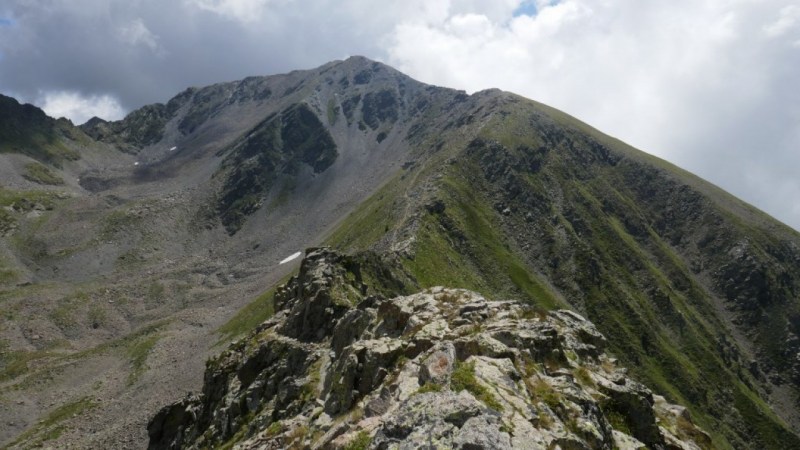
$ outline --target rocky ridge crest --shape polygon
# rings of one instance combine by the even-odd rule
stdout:
[[[546,312],[514,301],[491,301],[472,291],[438,287],[392,298],[373,294],[394,286],[400,294],[407,286],[386,267],[387,282],[373,278],[376,258],[371,259],[372,270],[364,270],[364,261],[322,249],[310,249],[297,276],[278,289],[275,298],[276,315],[207,364],[203,392],[163,408],[149,423],[150,449],[197,448],[419,448],[423,446],[474,449],[505,448],[621,448],[699,449],[712,447],[710,437],[693,423],[686,409],[669,403],[626,375],[626,370],[604,351],[605,339],[586,319],[568,310]]]

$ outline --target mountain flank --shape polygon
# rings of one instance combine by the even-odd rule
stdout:
[[[800,234],[688,172],[630,147],[552,108],[498,89],[468,94],[420,83],[382,64],[357,56],[309,70],[186,89],[164,104],[148,105],[113,123],[94,118],[79,127],[6,97],[0,103],[0,397],[0,444],[12,448],[53,447],[124,448],[218,445],[349,445],[355,439],[373,446],[417,445],[420,419],[408,407],[436,413],[434,405],[462,405],[472,412],[454,423],[438,418],[430,432],[449,445],[474,444],[461,434],[467,421],[511,446],[520,438],[592,448],[682,446],[705,448],[800,448]],[[295,290],[318,258],[346,281],[323,282],[337,299],[321,323],[293,309],[313,306]],[[450,334],[429,336],[429,348],[419,347],[420,331],[381,309],[419,303],[420,326],[439,324]],[[437,351],[450,356],[439,381],[428,386],[421,366]],[[527,346],[511,341],[539,326],[558,336],[557,343]],[[287,255],[324,244],[337,250],[312,251],[289,286],[277,290],[298,268],[298,262],[279,264]],[[335,326],[351,315],[358,315],[364,328],[339,343]],[[269,372],[280,367],[291,381],[285,390],[271,392]],[[553,405],[530,393],[539,381],[553,388]],[[372,358],[369,371],[337,356]],[[471,335],[502,343],[464,348]],[[629,404],[614,397],[623,378]],[[393,388],[395,376],[417,392]],[[476,313],[455,312],[475,303]],[[367,406],[381,398],[386,410]]]

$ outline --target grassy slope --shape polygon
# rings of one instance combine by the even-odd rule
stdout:
[[[620,146],[607,136],[601,140],[636,163],[631,166],[595,168],[564,148],[549,153],[543,170],[522,177],[523,191],[537,192],[548,217],[537,217],[530,223],[498,212],[490,183],[480,174],[479,162],[452,149],[459,157],[442,174],[440,155],[419,173],[441,173],[435,196],[446,205],[444,211],[432,212],[419,207],[414,256],[402,261],[422,286],[443,285],[473,289],[493,297],[519,297],[549,308],[563,306],[565,300],[593,320],[610,341],[612,349],[649,387],[672,400],[687,405],[700,424],[713,435],[715,445],[721,448],[781,448],[800,446],[800,441],[751,387],[755,380],[737,363],[725,360],[718,350],[720,336],[727,334],[712,305],[711,295],[690,271],[688,257],[677,253],[668,240],[646,222],[655,213],[642,204],[642,194],[629,185],[638,164],[646,163],[707,195],[719,209],[736,218],[742,233],[764,238],[776,225],[753,208],[689,174],[659,160]],[[392,181],[351,215],[328,242],[343,248],[367,248],[390,236],[404,218],[399,212],[410,201],[403,196],[416,187],[410,175]],[[521,114],[512,114],[484,128],[483,137],[494,139],[513,149],[522,144],[535,148],[543,143]],[[572,127],[567,134],[584,133],[596,137],[599,133],[558,112],[556,119],[560,126]],[[527,237],[535,250],[521,250],[520,243]],[[593,170],[579,172],[587,163]],[[568,135],[567,144],[578,137]]]
[[[274,295],[278,286],[286,282],[289,278],[286,277],[259,295],[242,308],[224,324],[216,330],[220,335],[220,343],[237,338],[251,331],[274,314]]]
[[[48,164],[58,167],[66,160],[75,160],[79,158],[79,154],[65,145],[62,137],[78,138],[82,134],[66,121],[57,121],[45,115],[43,111],[31,105],[20,105],[15,99],[0,95],[0,153],[21,153]]]

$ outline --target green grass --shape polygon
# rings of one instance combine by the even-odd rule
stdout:
[[[543,378],[537,377],[536,381],[526,383],[528,387],[532,399],[543,402],[553,409],[554,409],[560,405],[562,401],[561,394],[556,390]]]
[[[428,382],[419,388],[415,393],[417,394],[421,394],[435,392],[440,392],[445,388],[440,384],[432,382]]]
[[[146,297],[148,301],[153,302],[160,302],[163,300],[166,290],[165,286],[161,282],[155,281],[149,285],[146,293]]]
[[[614,410],[610,410],[608,411],[604,411],[604,415],[613,429],[624,433],[628,435],[633,435],[629,425],[625,416]]]
[[[438,285],[471,289],[488,296],[514,296],[549,309],[562,307],[563,303],[552,291],[526,264],[522,262],[511,248],[511,244],[504,239],[492,211],[468,186],[466,179],[454,175],[444,178],[442,193],[446,195],[446,209],[441,215],[429,214],[423,222],[423,227],[418,237],[417,252],[412,261],[407,261],[407,265],[423,287]],[[459,245],[461,241],[469,242],[467,246]]]
[[[0,187],[0,207],[11,206],[16,206],[26,211],[25,204],[40,204],[47,208],[53,208],[62,194],[50,191],[39,191],[35,190],[27,191],[22,191],[12,190]]]
[[[66,330],[77,325],[78,321],[77,315],[81,307],[89,301],[88,295],[82,291],[77,291],[72,294],[65,297],[59,300],[57,307],[52,310],[49,314],[50,319],[62,330]]]
[[[788,448],[787,443],[793,442],[798,443],[798,438],[791,431],[785,423],[772,412],[766,403],[741,383],[737,383],[733,388],[734,403],[738,411],[742,414],[747,425],[751,430],[757,433],[764,448]],[[793,445],[792,448],[799,448]]]
[[[151,341],[152,337],[167,326],[171,320],[165,319],[142,327],[120,338],[106,342],[96,347],[74,354],[68,356],[69,359],[78,360],[91,356],[108,353],[111,350],[124,350],[131,361],[141,358],[141,354],[146,356],[152,346],[151,344],[141,344],[150,340],[154,345],[155,341]],[[138,350],[133,348],[138,346]]]
[[[459,392],[463,390],[467,390],[479,400],[491,408],[498,411],[503,411],[503,406],[489,389],[479,382],[475,374],[475,361],[467,363],[463,362],[457,362],[451,376],[450,387],[455,392]]]
[[[141,223],[141,218],[131,212],[129,207],[126,208],[113,210],[102,218],[100,234],[101,238],[105,239],[109,239],[113,238],[115,234],[125,231],[127,231]]]
[[[61,406],[50,412],[44,419],[44,425],[46,426],[61,422],[92,408],[95,406],[94,400],[87,397],[85,397],[78,400]]]
[[[65,161],[73,161],[80,158],[80,154],[66,145],[63,139],[57,136],[57,132],[53,129],[28,130],[24,131],[22,136],[18,136],[7,139],[8,136],[3,136],[2,124],[0,127],[0,153],[18,153],[26,155],[43,163],[52,165],[60,168]]]
[[[37,162],[26,164],[23,177],[28,180],[39,184],[48,185],[53,185],[55,186],[64,184],[64,180],[50,169],[42,164]]]
[[[16,228],[16,231],[11,234],[10,241],[23,250],[28,250],[27,245],[37,240],[32,235],[43,223],[45,216],[41,216],[34,219],[25,219],[24,214],[36,208],[42,207],[46,210],[52,210],[60,200],[65,197],[63,193],[48,191],[20,191],[7,189],[0,187],[0,237]],[[14,270],[8,270],[5,275],[9,280],[15,277]],[[36,248],[30,255],[37,256],[41,248]],[[0,273],[4,271],[1,263],[0,264]],[[0,275],[0,283],[3,277]]]
[[[39,350],[35,351],[13,351],[3,350],[0,354],[0,381],[6,381],[13,380],[29,372],[29,364],[35,361],[56,356],[56,354],[50,351]]]
[[[724,328],[716,320],[706,293],[692,281],[683,262],[663,240],[654,238],[654,232],[648,228],[645,236],[635,237],[630,234],[618,216],[607,217],[595,196],[603,191],[596,185],[591,193],[576,188],[576,193],[589,201],[583,202],[576,197],[570,203],[586,210],[582,215],[596,219],[588,221],[595,258],[601,260],[605,271],[604,281],[592,287],[589,296],[589,317],[606,335],[635,377],[671,400],[687,406],[701,425],[712,434],[715,445],[721,448],[730,448],[729,442],[735,442],[741,431],[722,426],[710,416],[709,409],[719,408],[709,403],[708,395],[737,379],[716,352],[717,330]],[[757,395],[750,393],[733,412],[747,417],[757,410],[759,417],[774,417],[767,406],[756,401]],[[753,429],[750,433],[769,436],[777,434],[791,442],[790,435],[778,431],[781,427],[768,419],[760,421],[745,420]],[[667,303],[657,304],[643,292],[650,287],[657,287],[662,292],[669,294]],[[773,439],[767,447],[773,448],[778,441]]]
[[[364,450],[368,449],[372,439],[370,435],[367,431],[360,431],[356,436],[343,447],[343,450]]]
[[[595,386],[595,383],[589,371],[586,367],[582,366],[573,371],[573,374],[576,380],[578,380],[582,385],[587,386]]]
[[[127,347],[127,351],[131,366],[131,370],[128,377],[128,385],[133,385],[147,369],[146,361],[156,343],[160,340],[161,336],[157,334],[152,334],[132,341]]]
[[[424,217],[417,237],[418,241],[413,259],[404,262],[422,287],[442,286],[464,288],[480,292],[486,296],[488,292],[485,280],[477,273],[476,269],[463,259],[454,248],[454,246],[440,230],[439,225],[433,217]]]
[[[398,194],[406,185],[407,181],[397,177],[388,182],[364,202],[339,225],[330,237],[326,240],[329,245],[340,248],[345,248],[353,250],[364,250],[368,249],[385,235],[399,225],[400,211],[405,205],[399,199]]]
[[[93,399],[84,397],[72,402],[62,405],[51,411],[41,420],[18,436],[12,443],[8,444],[7,448],[12,448],[21,444],[29,443],[26,447],[40,447],[42,442],[58,438],[66,429],[62,423],[97,406]]]
[[[105,308],[99,304],[94,304],[89,307],[87,314],[88,323],[93,327],[97,326],[98,327],[104,325],[106,322],[107,317],[107,313]]]
[[[59,361],[70,362],[75,362],[91,356],[107,353],[112,350],[117,350],[116,354],[123,354],[128,359],[131,369],[127,380],[129,385],[135,383],[147,368],[147,359],[155,344],[160,340],[161,336],[158,332],[170,322],[160,321],[141,328],[119,339],[107,342],[96,347],[76,353],[69,354],[57,353],[50,351],[22,352],[8,352],[8,363],[0,374],[0,379],[12,379],[28,373],[28,362],[35,360],[49,357]],[[30,378],[43,379],[48,377],[47,372],[53,370],[46,367],[30,375],[23,385],[34,380]],[[7,358],[5,353],[0,359]]]
[[[28,363],[37,359],[50,358],[57,363],[75,364],[87,358],[97,355],[109,353],[114,349],[113,355],[125,355],[130,365],[130,370],[127,381],[129,385],[134,384],[147,369],[147,358],[155,345],[162,336],[156,333],[167,325],[169,321],[160,321],[141,328],[122,338],[107,342],[94,348],[71,354],[48,351],[26,352],[6,352],[0,357],[0,361],[10,357],[9,363],[0,374],[0,382],[3,378],[12,379],[25,375],[25,379],[15,385],[15,388],[24,389],[29,389],[45,380],[50,380],[62,369],[49,364],[34,371],[29,370]]]
[[[217,333],[221,335],[220,343],[243,335],[253,330],[260,324],[269,318],[274,314],[274,296],[277,286],[285,283],[288,279],[288,276],[279,282],[273,287],[258,296],[240,310],[224,324],[217,329]]]

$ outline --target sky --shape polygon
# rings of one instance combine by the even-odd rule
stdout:
[[[332,60],[360,54],[388,64],[421,81],[473,92],[494,86],[554,106],[625,142],[694,172],[800,231],[800,4],[795,0],[418,0],[391,1],[365,0],[4,0],[0,5],[0,92],[40,106],[51,116],[64,116],[80,124],[94,115],[114,120],[145,104],[166,101],[186,87],[315,67]]]

